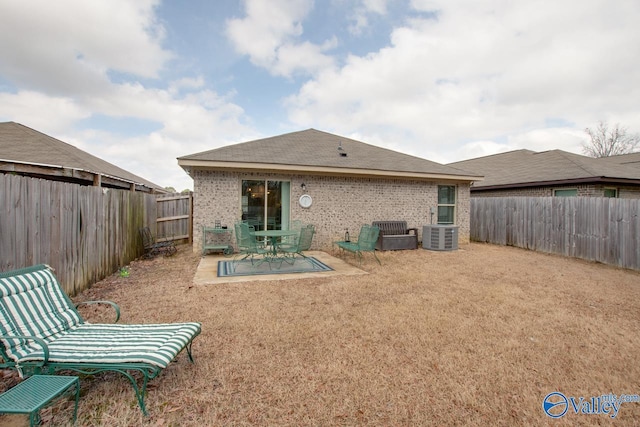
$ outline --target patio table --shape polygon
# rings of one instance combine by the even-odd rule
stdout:
[[[25,414],[29,414],[29,425],[32,426],[39,424],[40,418],[39,411],[54,399],[70,391],[74,387],[75,404],[73,415],[73,424],[75,425],[78,407],[80,391],[79,377],[75,376],[33,375],[0,395],[0,413]]]
[[[266,237],[270,238],[272,247],[273,256],[277,257],[277,237],[293,236],[299,234],[299,230],[259,230],[252,233],[258,237]]]

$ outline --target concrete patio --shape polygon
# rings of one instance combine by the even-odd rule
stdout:
[[[207,255],[202,258],[197,268],[193,282],[196,285],[206,285],[226,283],[234,283],[252,281],[287,280],[309,278],[322,278],[345,275],[364,275],[368,273],[338,258],[321,251],[306,251],[306,255],[317,259],[332,268],[333,271],[290,273],[285,274],[279,273],[270,274],[227,277],[217,277],[217,271],[218,261],[228,261],[233,258],[224,257],[223,255]]]

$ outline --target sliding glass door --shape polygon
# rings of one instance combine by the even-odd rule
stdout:
[[[256,180],[243,180],[242,185],[242,219],[246,221],[257,230],[288,229],[290,220],[289,218],[290,210],[290,181]]]

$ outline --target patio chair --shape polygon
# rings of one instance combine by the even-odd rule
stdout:
[[[140,229],[140,231],[143,241],[144,250],[145,252],[144,256],[148,258],[161,254],[166,256],[170,256],[174,255],[178,251],[173,241],[169,240],[161,242],[157,242],[151,232],[149,227],[146,226]]]
[[[187,352],[189,360],[193,362],[191,348],[194,338],[202,332],[200,323],[141,324],[133,325],[116,324],[121,313],[117,304],[109,301],[90,301],[80,304],[110,304],[115,310],[115,324],[91,324],[85,321],[71,301],[61,288],[51,268],[46,265],[37,265],[0,274],[0,346],[1,368],[16,369],[20,375],[54,374],[59,371],[72,371],[85,375],[93,375],[107,371],[121,373],[131,382],[140,410],[146,415],[145,399],[148,381],[159,375],[184,348]]]
[[[279,248],[285,248],[289,250],[297,247],[300,234],[290,236],[286,236],[282,237],[282,239],[280,243]],[[294,220],[290,224],[289,229],[294,230],[299,232],[303,227],[302,221],[298,220]]]
[[[286,255],[285,261],[292,264],[295,262],[295,256],[299,255],[306,260],[310,262],[307,256],[302,252],[310,249],[315,232],[315,228],[312,224],[308,224],[300,229],[299,239],[295,245],[288,245],[282,246],[278,249]]]
[[[237,222],[235,225],[235,233],[238,252],[233,262],[235,271],[237,263],[248,258],[250,259],[252,267],[256,267],[268,260],[267,255],[272,252],[270,249],[266,248],[257,242],[256,238],[252,231],[254,231],[253,227],[244,222]],[[261,256],[261,258],[256,257]]]
[[[380,229],[376,226],[365,225],[361,227],[357,242],[349,241],[338,241],[334,243],[343,250],[351,252],[358,258],[360,265],[363,257],[363,252],[371,252],[378,263],[382,265],[375,252]]]

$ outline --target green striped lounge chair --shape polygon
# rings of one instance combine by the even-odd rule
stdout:
[[[16,368],[21,375],[52,374],[65,369],[87,375],[91,375],[107,371],[114,371],[125,375],[133,386],[138,404],[143,414],[147,415],[144,399],[148,381],[154,378],[175,359],[182,350],[186,349],[190,361],[194,362],[191,352],[192,342],[202,329],[200,323],[140,324],[136,325],[112,324],[92,324],[85,321],[60,286],[51,268],[45,265],[39,265],[0,274],[0,355],[1,359],[0,368]],[[107,303],[115,308],[116,323],[120,315],[119,307],[114,303],[107,301],[89,301],[88,304]]]

